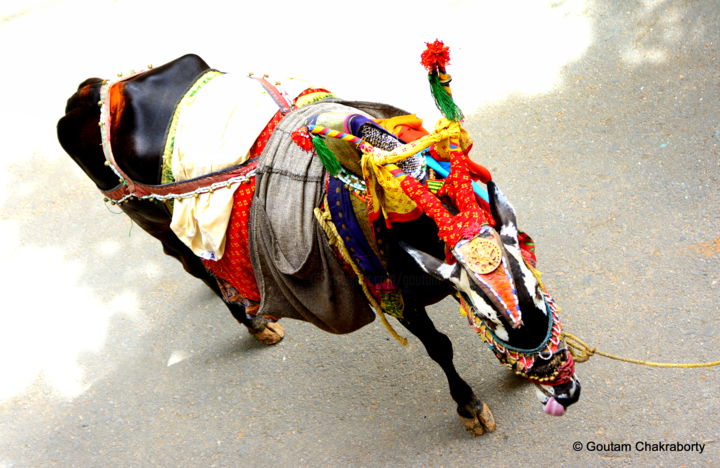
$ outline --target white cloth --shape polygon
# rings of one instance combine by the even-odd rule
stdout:
[[[182,102],[179,109],[171,165],[173,176],[177,182],[201,176],[243,163],[247,160],[249,149],[268,122],[279,109],[258,81],[247,77],[224,74],[216,77],[203,86],[192,96]],[[202,194],[195,198],[175,199],[171,224],[171,229],[194,253],[202,258],[216,260],[223,256],[225,244],[225,235],[231,214],[236,183],[229,188],[222,188],[210,193]]]

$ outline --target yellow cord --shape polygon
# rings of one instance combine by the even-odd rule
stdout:
[[[390,334],[401,344],[404,346],[408,344],[408,340],[397,333],[387,319],[381,307],[367,288],[362,273],[352,259],[336,229],[335,225],[331,221],[330,213],[315,207],[314,213],[317,220],[324,230],[328,238],[328,243],[332,246],[337,247],[343,259],[351,266],[366,297],[375,310],[381,321]],[[325,204],[327,206],[327,199]]]
[[[620,356],[600,351],[595,348],[590,346],[584,341],[572,334],[563,332],[562,335],[575,361],[579,363],[588,361],[595,354],[616,360],[641,365],[654,367],[677,368],[688,368],[711,367],[720,365],[720,361],[716,361],[700,363],[672,363],[654,362],[635,359]]]

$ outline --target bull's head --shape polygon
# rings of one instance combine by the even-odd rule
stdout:
[[[450,264],[408,246],[403,246],[424,271],[440,279],[451,283],[457,292],[456,296],[471,324],[504,365],[534,383],[546,413],[553,415],[562,415],[567,407],[579,400],[580,384],[574,373],[573,359],[561,337],[561,329],[556,306],[539,280],[539,274],[522,255],[514,209],[493,182],[488,181],[489,202],[496,227],[485,225],[473,238],[461,240],[451,249],[455,262]]]

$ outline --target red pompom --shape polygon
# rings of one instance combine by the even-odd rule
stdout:
[[[439,40],[436,40],[432,43],[426,43],[427,47],[421,56],[421,63],[430,73],[439,68],[443,70],[450,60],[449,47],[445,46],[443,42]]]

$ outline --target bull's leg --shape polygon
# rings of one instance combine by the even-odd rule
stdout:
[[[192,253],[188,255],[174,254],[174,250],[163,243],[165,253],[174,257],[181,261],[186,271],[205,282],[222,300],[234,318],[240,323],[245,326],[250,334],[260,342],[267,345],[271,345],[279,343],[284,337],[284,328],[278,323],[263,317],[255,316],[250,310],[240,303],[227,301],[222,293],[217,280],[210,275],[204,267],[199,259]]]
[[[278,343],[284,338],[284,329],[279,323],[247,313],[246,309],[242,304],[225,301],[217,281],[207,271],[198,257],[186,246],[170,232],[165,235],[161,235],[148,231],[162,242],[164,253],[179,260],[186,271],[195,277],[202,280],[217,295],[221,298],[234,318],[248,329],[250,334],[263,344],[270,345]]]
[[[258,309],[259,304],[245,306],[240,303],[228,299],[222,291],[223,287],[219,283],[224,283],[224,280],[214,280],[217,294],[219,295],[235,319],[247,327],[248,331],[255,339],[264,344],[271,345],[279,343],[285,336],[285,329],[276,320],[271,320],[265,317],[258,317],[254,312]]]
[[[186,272],[201,280],[222,299],[235,319],[246,327],[251,335],[264,344],[275,344],[282,340],[284,333],[282,326],[278,324],[261,317],[255,317],[251,314],[247,314],[244,305],[225,301],[217,281],[208,272],[201,261],[186,245],[181,242],[170,228],[171,215],[164,204],[158,204],[142,200],[132,200],[120,206],[127,215],[145,231],[160,241],[163,246],[164,253],[177,259],[182,265]]]
[[[452,397],[457,404],[457,411],[467,430],[474,435],[481,435],[495,430],[495,422],[488,406],[477,398],[472,389],[459,375],[453,363],[453,350],[451,341],[447,336],[437,330],[428,315],[424,307],[405,308],[405,318],[400,322],[422,342],[431,358],[440,365],[446,375]]]

